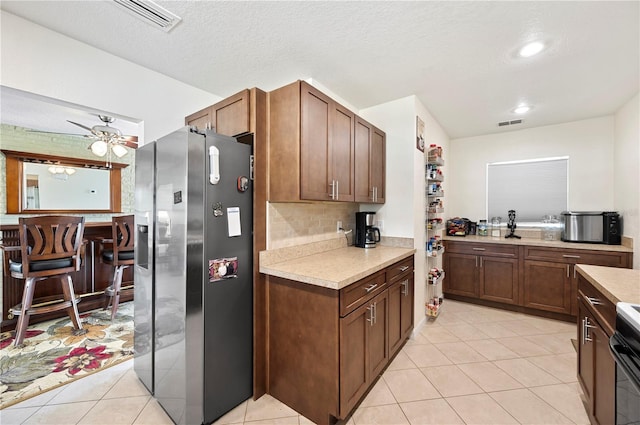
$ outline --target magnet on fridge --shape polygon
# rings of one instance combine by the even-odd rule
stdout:
[[[249,179],[245,176],[239,176],[237,179],[237,190],[240,192],[244,192],[248,189],[249,185]]]
[[[237,278],[238,268],[238,261],[237,257],[227,257],[229,258],[224,258],[209,260],[209,281],[214,282],[219,281],[224,279]]]

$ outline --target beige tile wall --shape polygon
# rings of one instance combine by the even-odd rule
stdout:
[[[348,203],[325,203],[268,203],[268,222],[267,249],[276,249],[336,238],[345,237],[341,234],[336,232],[336,221],[342,221],[344,229],[353,229],[355,225],[355,213],[359,208],[358,204]],[[352,243],[352,232],[349,236],[349,244]]]
[[[91,142],[82,138],[31,132],[24,128],[2,124],[0,128],[0,149],[10,150],[86,159],[99,160],[88,148]],[[134,196],[135,174],[134,168],[135,158],[135,151],[129,150],[128,154],[122,158],[117,158],[115,162],[131,164],[122,170],[122,213],[132,213],[134,209]],[[6,160],[4,155],[0,155],[0,184],[2,195],[0,199],[0,223],[18,223],[16,215],[6,215],[6,175],[5,171]],[[86,221],[90,222],[111,221],[111,214],[85,214]],[[69,132],[76,132],[71,128]]]

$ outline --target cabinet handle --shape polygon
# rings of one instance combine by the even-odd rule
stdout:
[[[578,255],[573,255],[563,254],[562,256],[565,258],[573,258],[578,259],[581,257]]]
[[[375,187],[372,187],[371,192],[372,193],[371,197],[371,201],[374,202],[375,202]]]
[[[474,247],[473,250],[478,251],[485,251],[485,248],[482,248]]]
[[[401,294],[405,296],[409,295],[408,294],[408,280],[406,280],[401,283],[402,287]]]
[[[335,200],[339,200],[339,182],[337,179],[335,182],[336,191],[336,195]]]
[[[589,335],[589,329],[592,328],[596,328],[596,326],[590,325],[589,322],[589,318],[585,316],[583,320],[583,345],[585,342],[589,342],[593,341],[591,337]]]
[[[571,277],[570,276],[570,267],[571,266],[567,265],[567,278]]]
[[[335,197],[335,195],[336,191],[334,190],[336,189],[335,182],[336,184],[335,180],[331,180],[333,181],[329,184],[331,187],[331,191],[330,198],[333,200],[337,199]]]
[[[592,297],[586,297],[587,301],[593,306],[601,305],[603,304],[598,298]]]
[[[364,288],[367,294],[368,293],[369,293],[375,289],[378,285],[377,282],[376,284],[372,284],[371,286]]]
[[[574,265],[573,270],[573,277],[575,280],[576,276],[576,269]]]
[[[365,319],[370,322],[370,326],[373,326],[374,322],[374,315],[373,308],[374,310],[373,304],[370,304],[370,305],[367,309],[369,312],[370,319]]]
[[[377,302],[374,302],[373,305],[374,316],[373,317],[374,324],[377,324]]]
[[[402,266],[398,268],[400,269],[399,270],[402,272],[404,272],[409,269],[409,266]]]

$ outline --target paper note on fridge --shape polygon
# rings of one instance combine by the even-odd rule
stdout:
[[[229,207],[227,209],[228,231],[228,236],[230,237],[241,236],[240,208],[239,207]]]

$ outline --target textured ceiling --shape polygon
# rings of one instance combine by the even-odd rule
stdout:
[[[518,118],[510,110],[523,101],[534,106],[519,129],[612,114],[638,91],[640,70],[640,10],[638,1],[570,2],[537,1],[503,2],[397,2],[393,1],[361,2],[273,2],[161,1],[157,2],[183,19],[169,34],[140,22],[108,1],[1,1],[0,8],[98,48],[217,95],[225,97],[247,87],[259,87],[268,91],[297,79],[314,78],[359,109],[416,94],[452,138],[506,131],[497,127],[497,122]],[[550,47],[539,56],[526,59],[516,57],[515,52],[525,41],[542,38]]]

